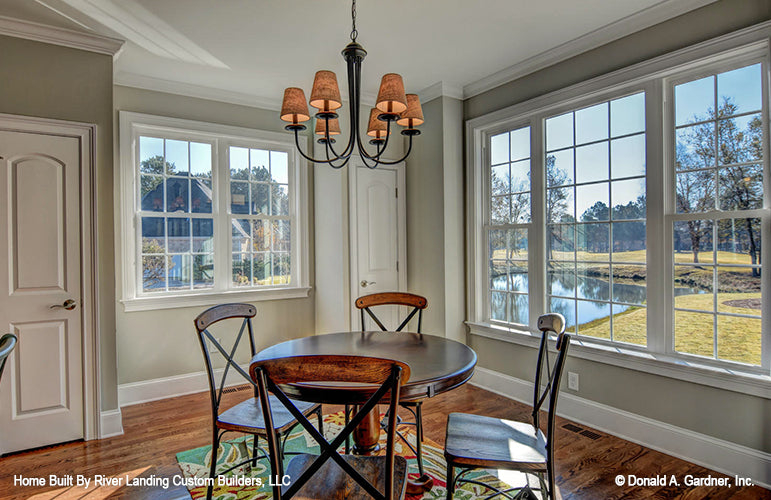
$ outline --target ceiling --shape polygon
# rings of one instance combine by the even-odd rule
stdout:
[[[345,66],[339,51],[348,43],[351,27],[351,0],[3,0],[0,4],[0,15],[66,29],[127,40],[115,60],[115,82],[127,85],[277,108],[285,86],[301,86],[309,93],[315,71],[323,68],[335,71],[341,84],[345,83]],[[408,92],[420,92],[424,99],[441,93],[460,98],[472,96],[514,78],[706,4],[715,0],[391,0],[387,1],[359,0],[357,7],[358,40],[368,52],[362,76],[365,101],[373,99],[383,73],[396,72],[403,75]]]

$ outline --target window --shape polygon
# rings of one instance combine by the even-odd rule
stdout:
[[[682,373],[682,360],[704,372],[771,376],[771,350],[764,312],[770,310],[762,265],[770,250],[762,245],[771,224],[768,148],[768,42],[764,40],[707,57],[715,45],[690,52],[704,54],[696,63],[680,56],[681,66],[673,66],[671,57],[643,64],[469,121],[468,125],[469,155],[469,296],[471,333],[527,344],[537,316],[548,310],[562,313],[579,343],[577,353],[625,366],[641,357],[636,367],[645,371],[658,362],[678,365],[668,373]]]
[[[304,218],[307,188],[292,142],[285,135],[132,113],[121,112],[121,163],[124,270],[123,301],[127,310],[146,309],[215,303],[223,300],[223,294],[238,300],[259,300],[307,295],[307,249]]]

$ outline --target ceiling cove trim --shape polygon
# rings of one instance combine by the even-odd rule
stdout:
[[[10,36],[30,40],[93,52],[112,56],[116,56],[124,45],[124,41],[109,37],[81,32],[8,17],[0,16],[0,35]]]
[[[279,111],[281,106],[281,100],[274,99],[238,92],[162,79],[128,72],[117,72],[114,77],[114,84],[117,85],[167,93],[196,98],[258,108],[275,111]]]
[[[444,96],[462,100],[464,96],[463,88],[461,86],[449,84],[443,81],[439,81],[434,84],[419,91],[418,94],[421,102],[425,103],[439,97]]]
[[[652,6],[546,51],[529,58],[493,74],[471,83],[463,87],[463,97],[468,98],[478,95],[494,88],[570,58],[619,39],[628,35],[715,2],[716,0],[664,0]]]

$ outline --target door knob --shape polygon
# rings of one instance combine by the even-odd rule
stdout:
[[[362,280],[360,283],[360,284],[362,288],[366,288],[369,285],[373,285],[377,283],[373,281]]]
[[[71,299],[67,299],[61,304],[55,304],[50,306],[49,309],[57,309],[61,308],[67,310],[71,310],[75,309],[77,304],[75,300]]]

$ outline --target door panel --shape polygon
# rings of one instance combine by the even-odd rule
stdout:
[[[397,191],[397,170],[380,167],[373,169],[358,166],[356,178],[357,189],[356,232],[357,271],[354,277],[358,296],[381,292],[399,290],[398,260],[399,246]],[[376,313],[386,326],[392,329],[398,326],[398,307],[385,306],[377,308]],[[367,329],[378,328],[367,317]],[[360,320],[357,316],[352,324],[358,328]]]
[[[8,240],[0,244],[0,331],[13,331],[18,337],[17,349],[11,354],[0,387],[0,453],[4,453],[84,438],[84,417],[81,298],[80,193],[81,144],[79,138],[4,130],[0,130],[0,194],[9,201],[0,205],[0,235],[8,235]],[[68,299],[74,300],[75,309],[58,308]]]

